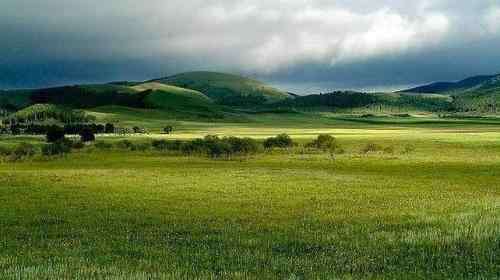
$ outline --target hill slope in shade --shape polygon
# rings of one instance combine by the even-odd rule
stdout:
[[[500,75],[483,75],[481,76],[476,76],[472,77],[456,82],[439,82],[426,85],[405,90],[400,92],[425,93],[446,93],[455,94],[464,92],[491,88],[500,87]]]
[[[238,98],[242,99],[249,98],[262,98],[264,104],[278,101],[291,97],[287,93],[274,88],[263,83],[255,80],[235,75],[222,73],[210,72],[189,72],[159,79],[153,81],[161,83],[199,91],[211,98],[218,103],[226,104],[236,102]]]
[[[149,82],[130,87],[143,95],[143,101],[145,106],[148,107],[162,109],[199,109],[204,108],[208,110],[213,106],[212,100],[203,94],[197,91],[154,82]]]

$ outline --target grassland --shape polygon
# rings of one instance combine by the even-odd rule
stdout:
[[[241,121],[210,123],[199,120],[175,121],[176,129],[173,135],[127,136],[134,141],[146,141],[150,138],[192,138],[210,134],[249,136],[261,139],[282,132],[289,132],[299,143],[305,143],[320,133],[332,133],[346,152],[333,159],[329,155],[297,148],[230,160],[211,160],[206,158],[170,156],[157,152],[104,151],[91,148],[57,159],[35,158],[26,161],[0,163],[0,269],[5,279],[362,279],[500,279],[500,135],[497,119],[475,120],[440,120],[428,115],[415,118],[373,118],[365,121],[334,115],[288,115],[264,114]],[[99,118],[118,117],[128,124],[137,123],[160,128],[164,112],[142,113],[104,109],[95,113]],[[31,137],[0,138],[4,146],[27,141],[40,144],[43,139]],[[375,143],[383,148],[392,147],[390,152],[359,153],[367,143]],[[114,141],[116,137],[100,136],[99,141]]]

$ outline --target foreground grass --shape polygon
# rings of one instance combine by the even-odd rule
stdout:
[[[160,154],[108,151],[81,153],[50,161],[39,160],[0,164],[0,267],[2,277],[7,279],[74,278],[140,279],[219,278],[244,279],[361,279],[496,279],[500,276],[500,143],[494,140],[499,134],[487,130],[458,134],[440,131],[426,131],[398,134],[390,140],[375,133],[361,138],[350,134],[338,137],[347,153],[334,160],[323,154],[281,153],[267,154],[244,160],[216,161],[201,158],[169,157]],[[357,150],[368,141],[395,146],[395,154],[358,155]],[[402,154],[402,146],[408,144],[412,137],[415,152]]]

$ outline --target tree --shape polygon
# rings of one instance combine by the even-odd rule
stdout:
[[[337,147],[336,139],[332,136],[327,134],[321,134],[315,140],[310,143],[307,144],[306,147],[318,149],[320,150],[334,152]]]
[[[166,134],[171,134],[173,131],[173,127],[169,125],[163,128],[163,132]]]
[[[47,142],[52,143],[63,140],[65,137],[65,133],[64,128],[57,126],[54,125],[49,127],[46,134],[46,138]]]
[[[79,134],[81,138],[81,141],[85,143],[86,142],[91,142],[95,141],[95,136],[93,132],[90,128],[86,127],[81,130]]]
[[[42,147],[42,154],[46,156],[50,156],[61,155],[66,154],[71,152],[71,141],[66,141],[62,140],[64,141],[59,141],[52,143],[46,145]]]
[[[111,123],[106,123],[105,126],[105,133],[111,134],[115,132],[115,128],[113,124]]]
[[[134,126],[133,128],[133,132],[137,134],[140,134],[145,133],[145,129],[138,127],[139,126]]]
[[[264,143],[264,147],[268,149],[277,148],[288,148],[293,146],[294,145],[293,141],[290,136],[284,133],[279,135],[275,137],[271,137],[265,140]]]

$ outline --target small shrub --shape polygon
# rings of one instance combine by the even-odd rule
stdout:
[[[380,150],[380,146],[379,146],[376,144],[372,143],[368,143],[361,149],[361,153],[366,154],[372,152],[376,152]]]
[[[79,135],[80,135],[81,142],[94,142],[95,140],[95,136],[93,131],[89,128],[84,128],[80,131]]]
[[[173,126],[169,125],[167,127],[166,125],[163,129],[163,133],[167,134],[171,134],[173,131]]]
[[[52,143],[63,140],[65,136],[65,132],[64,128],[57,126],[53,125],[55,126],[51,126],[47,129],[46,138],[47,142]]]
[[[224,138],[223,141],[225,141],[229,143],[231,152],[233,154],[242,155],[246,155],[253,154],[257,153],[260,147],[258,142],[256,140],[249,138],[244,138],[231,137],[227,138]]]
[[[315,140],[310,143],[306,144],[306,147],[309,148],[320,149],[318,150],[334,152],[337,148],[338,146],[336,140],[333,136],[327,134],[323,134],[318,136]]]
[[[139,143],[137,144],[133,145],[129,148],[133,151],[146,151],[151,149],[151,143]]]
[[[113,124],[111,123],[106,123],[105,126],[105,130],[104,128],[105,133],[111,134],[115,132],[115,128]]]
[[[179,140],[175,140],[173,141],[167,141],[167,150],[178,151],[180,151],[182,147],[183,143],[183,142]]]
[[[12,151],[12,150],[6,147],[2,146],[0,146],[0,156],[7,156],[11,155]]]
[[[189,155],[196,154],[202,154],[203,152],[203,144],[201,139],[194,139],[196,140],[185,142],[184,141],[181,145],[180,150],[183,154]]]
[[[168,149],[168,142],[165,140],[153,140],[151,144],[153,148],[157,150],[164,151]]]
[[[147,132],[145,128],[137,127],[139,126],[134,126],[132,129],[135,134],[145,134]]]
[[[59,141],[57,142],[51,143],[46,145],[42,147],[42,154],[46,156],[50,156],[61,155],[66,154],[71,152],[71,148],[72,144],[71,141]]]
[[[114,146],[110,143],[102,141],[97,141],[99,142],[95,142],[94,147],[98,149],[103,150],[111,149]]]
[[[86,146],[85,145],[82,141],[76,141],[75,143],[74,141],[71,147],[74,149],[82,149]]]
[[[394,154],[395,150],[394,146],[387,146],[389,147],[385,147],[383,150],[384,153],[387,154]]]
[[[36,154],[36,150],[35,146],[29,143],[20,143],[12,152],[10,155],[11,156],[11,160],[19,160],[24,158],[33,156]]]
[[[124,140],[119,141],[116,143],[116,147],[120,149],[126,149],[131,150],[134,145],[132,142],[126,139]]]
[[[201,152],[205,151],[210,157],[217,158],[224,156],[228,156],[231,155],[231,146],[228,141],[225,141],[217,136],[215,136],[208,135],[198,143],[201,144]]]
[[[413,152],[417,149],[412,145],[408,144],[404,146],[403,152],[404,154],[408,154]]]
[[[288,148],[293,146],[294,145],[293,141],[289,135],[285,134],[281,134],[275,137],[271,137],[265,140],[263,144],[266,149],[279,148]]]

